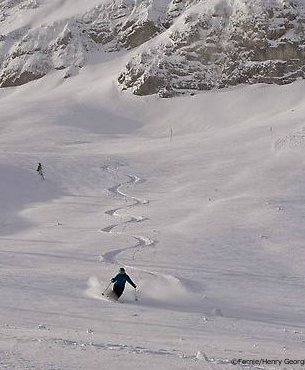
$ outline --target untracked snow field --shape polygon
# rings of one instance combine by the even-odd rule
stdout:
[[[96,54],[78,76],[63,81],[60,71],[23,87],[0,89],[0,369],[45,370],[158,369],[296,369],[302,365],[284,364],[284,360],[303,360],[305,336],[305,226],[305,85],[303,81],[284,86],[244,86],[171,99],[161,99],[155,96],[140,98],[119,90],[116,82],[117,74],[124,63],[124,56],[118,53],[108,57]],[[101,294],[122,265],[138,286],[136,302],[133,289],[128,285],[119,303],[108,302]],[[232,359],[251,360],[282,360],[283,364],[233,364]],[[38,161],[42,163],[45,181],[36,172]]]

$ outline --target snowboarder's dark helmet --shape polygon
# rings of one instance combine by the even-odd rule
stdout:
[[[120,271],[121,273],[125,273],[125,269],[122,267],[121,266]]]

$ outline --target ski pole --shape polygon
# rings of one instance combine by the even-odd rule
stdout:
[[[112,283],[111,280],[110,282],[103,292],[102,293],[103,296],[107,290]]]
[[[138,301],[137,292],[136,287],[134,293],[135,291],[135,301]]]

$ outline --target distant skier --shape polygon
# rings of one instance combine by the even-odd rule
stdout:
[[[122,295],[125,288],[126,281],[136,289],[136,286],[129,276],[127,275],[125,270],[124,268],[120,268],[120,272],[113,278],[111,280],[112,283],[114,283],[113,288],[113,292],[115,295],[117,299]]]
[[[36,170],[43,180],[44,180],[44,175],[41,163],[39,161],[38,166]]]

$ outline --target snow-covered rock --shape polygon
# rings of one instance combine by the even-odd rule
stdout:
[[[261,82],[282,84],[291,82],[300,77],[304,77],[304,45],[305,37],[304,28],[305,18],[303,5],[295,1],[219,0],[194,2],[178,17],[174,19],[169,29],[141,48],[129,61],[119,77],[119,81],[124,88],[131,88],[135,94],[142,95],[154,93],[158,93],[164,96],[170,96],[188,90],[201,90],[221,87],[243,83],[256,83]]]
[[[54,70],[65,70],[64,77],[69,77],[86,65],[88,52],[102,49],[109,52],[125,49],[130,56],[128,61],[118,77],[118,82],[122,89],[131,89],[136,95],[158,94],[165,97],[189,91],[217,88],[244,83],[271,83],[282,84],[289,83],[305,75],[304,58],[305,32],[305,8],[302,0],[164,0],[153,0],[135,1],[131,0],[101,1],[93,7],[90,1],[86,10],[78,14],[71,13],[60,19],[44,18],[32,21],[34,15],[46,7],[48,2],[44,0],[5,0],[0,5],[0,86],[4,87],[24,84],[32,80],[37,79]],[[21,22],[15,12],[30,20]]]

